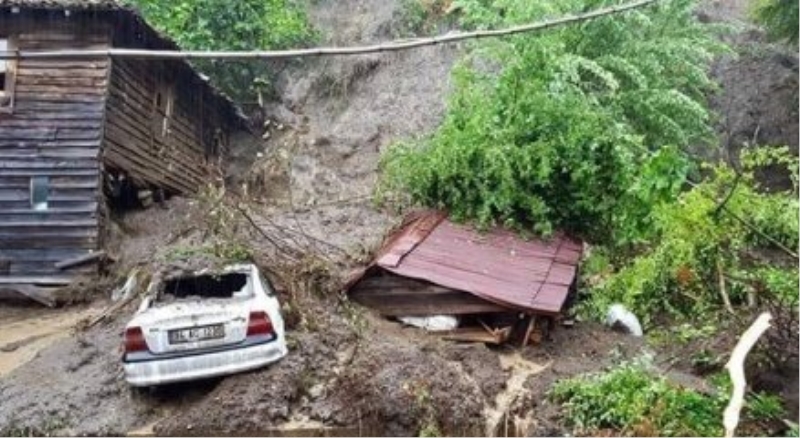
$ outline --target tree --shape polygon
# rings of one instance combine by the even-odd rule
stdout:
[[[699,23],[693,15],[693,1],[669,0],[653,6],[546,31],[482,43],[454,74],[455,88],[443,125],[431,137],[392,148],[383,160],[383,193],[407,193],[414,202],[447,209],[458,218],[473,218],[484,224],[502,223],[546,234],[556,228],[565,228],[596,242],[634,243],[646,237],[653,206],[674,199],[690,166],[678,151],[689,144],[711,143],[711,117],[705,105],[705,96],[716,87],[707,75],[707,64],[722,48],[707,25]],[[526,23],[578,11],[598,8],[614,2],[595,0],[546,1],[464,0],[456,3],[463,12],[462,22],[469,27],[494,27]]]
[[[174,39],[183,49],[198,50],[236,50],[279,49],[300,46],[314,40],[315,35],[302,8],[289,0],[179,0],[175,2],[165,2],[161,0],[128,0],[137,7],[148,21]],[[266,64],[258,61],[246,62],[224,62],[203,60],[197,62],[198,67],[212,77],[222,89],[235,98],[241,99],[254,97],[257,88],[271,76]]]

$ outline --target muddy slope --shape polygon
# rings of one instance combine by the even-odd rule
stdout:
[[[458,46],[449,45],[403,52],[336,58],[308,59],[286,66],[276,85],[279,100],[268,104],[265,110],[267,118],[262,132],[264,139],[239,142],[227,174],[232,187],[265,200],[265,214],[275,215],[280,223],[302,228],[305,233],[328,240],[341,248],[374,247],[394,218],[374,209],[371,200],[377,178],[380,154],[392,142],[429,133],[439,124],[444,113],[451,70],[459,54]],[[325,37],[321,44],[344,45],[372,43],[392,38],[403,25],[401,18],[403,1],[323,0],[311,5],[310,18]],[[284,212],[287,208],[296,211],[291,214]]]
[[[711,106],[719,115],[718,131],[723,149],[734,152],[748,145],[789,146],[793,153],[798,154],[798,56],[796,50],[783,44],[767,42],[764,31],[751,23],[748,14],[749,1],[742,0],[705,1],[700,8],[700,19],[712,22],[724,23],[733,27],[733,34],[725,38],[736,54],[722,57],[712,65],[712,75],[720,84],[720,92],[711,99]]]

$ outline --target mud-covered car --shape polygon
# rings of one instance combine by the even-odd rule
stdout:
[[[140,387],[219,376],[254,369],[279,360],[288,353],[284,335],[284,323],[279,310],[279,303],[270,284],[252,264],[230,266],[218,271],[166,277],[147,288],[151,292],[142,302],[134,317],[126,326],[123,344],[123,362],[126,380],[130,385]]]

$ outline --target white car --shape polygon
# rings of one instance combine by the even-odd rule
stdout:
[[[151,293],[144,299],[134,317],[126,326],[123,345],[123,362],[126,380],[132,386],[143,387],[231,374],[261,367],[280,359],[287,354],[283,320],[279,310],[279,304],[269,283],[261,275],[253,264],[230,266],[220,271],[195,273],[191,275],[167,278],[150,286]]]

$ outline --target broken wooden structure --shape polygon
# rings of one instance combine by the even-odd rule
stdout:
[[[245,127],[246,120],[240,110],[185,61],[114,59],[73,59],[69,60],[25,59],[0,61],[0,285],[63,285],[77,274],[96,272],[97,252],[102,249],[108,206],[137,201],[145,193],[160,198],[172,194],[192,192],[209,181],[210,171],[225,154],[230,134]],[[103,49],[114,47],[177,50],[177,45],[147,24],[137,12],[113,0],[0,0],[0,51],[80,49]]]
[[[482,233],[468,226],[452,223],[443,212],[428,211],[411,215],[399,229],[388,237],[372,263],[365,269],[355,274],[346,286],[350,299],[389,317],[411,316],[456,315],[473,324],[444,334],[444,338],[495,343],[501,343],[510,338],[514,327],[525,345],[532,337],[541,336],[534,333],[536,320],[549,324],[560,315],[570,293],[574,292],[582,246],[580,242],[560,232],[548,239],[536,238],[526,239],[511,231],[499,228]],[[519,325],[520,315],[525,321]]]

